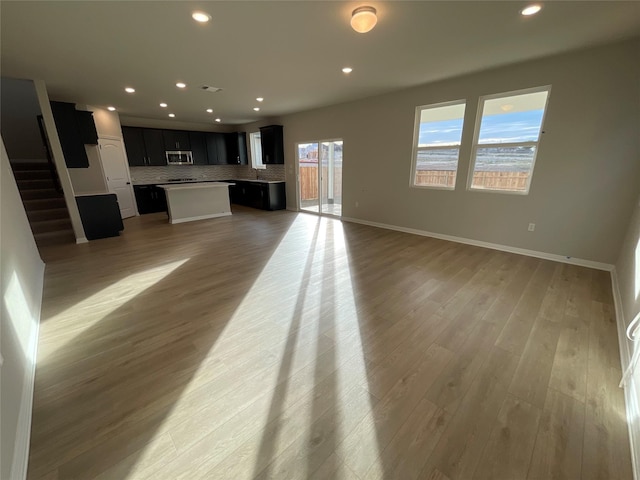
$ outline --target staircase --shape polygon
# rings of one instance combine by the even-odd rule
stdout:
[[[45,161],[24,163],[12,162],[11,164],[16,181],[35,240],[38,247],[69,243],[75,243],[75,237],[64,198],[57,179],[46,160]]]

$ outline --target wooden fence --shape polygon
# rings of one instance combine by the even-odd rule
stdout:
[[[299,169],[299,173],[301,200],[318,200],[318,169],[315,165],[311,166],[304,165]],[[333,199],[340,199],[342,194],[342,182],[335,182],[333,188]],[[342,167],[336,167],[334,170],[334,178],[342,179]],[[323,184],[323,197],[327,198],[327,183],[326,180]],[[323,179],[328,178],[328,167],[322,167],[323,173]]]
[[[472,187],[501,190],[525,191],[529,176],[528,172],[479,171],[474,173]],[[446,187],[452,187],[455,185],[456,171],[432,171],[418,170],[416,173],[416,184],[421,185],[434,185]]]

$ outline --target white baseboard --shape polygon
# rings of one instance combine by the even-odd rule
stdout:
[[[640,408],[638,401],[639,392],[633,375],[631,375],[628,380],[624,388],[625,405],[629,436],[634,479],[640,480]],[[626,326],[617,272],[614,266],[611,272],[611,278],[617,325],[621,365],[622,372],[625,371],[631,360],[631,353],[629,350],[629,343],[626,336]]]
[[[607,271],[613,270],[614,265],[582,259],[526,249],[465,238],[420,230],[375,222],[348,217],[341,217],[342,220],[355,223],[407,233],[435,238],[465,244],[503,251],[538,258],[597,269]]]
[[[215,218],[232,215],[232,212],[224,212],[222,213],[218,213],[191,217],[187,217],[171,220],[170,224],[176,224],[206,219]]]
[[[33,334],[29,341],[29,346],[28,351],[30,356],[29,360],[31,363],[30,367],[26,369],[20,409],[17,422],[14,451],[11,468],[11,479],[22,480],[27,478],[31,427],[37,353],[44,282],[44,263],[43,263],[39,283],[36,287],[36,298],[38,302],[34,311],[36,316]]]
[[[78,237],[80,238],[76,238],[76,244],[79,244],[88,243],[88,239],[85,237]]]

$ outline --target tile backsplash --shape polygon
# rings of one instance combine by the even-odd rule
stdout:
[[[171,166],[164,166],[130,167],[131,177],[133,184],[158,183],[164,182],[173,179],[192,178],[198,180],[254,179],[269,180],[285,180],[285,170],[284,165],[267,165],[266,169],[256,170],[249,166],[223,165],[175,165]]]

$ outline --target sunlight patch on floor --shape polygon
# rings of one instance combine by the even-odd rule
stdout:
[[[45,338],[51,343],[41,341],[39,345],[38,362],[46,361],[53,353],[59,350],[64,350],[65,346],[70,344],[80,335],[94,326],[128,302],[162,280],[191,259],[186,258],[166,264],[154,267],[131,274],[123,278],[49,318],[41,325],[41,330],[45,332],[49,325],[61,334],[49,335]]]

